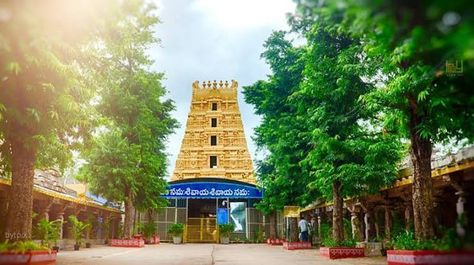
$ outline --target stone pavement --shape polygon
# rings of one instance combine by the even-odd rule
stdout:
[[[143,248],[123,248],[103,246],[94,247],[90,249],[83,248],[79,251],[59,251],[56,265],[91,265],[95,264],[100,265],[121,265],[130,264],[149,265],[153,264],[168,265],[184,265],[188,264],[203,265],[283,265],[289,264],[302,265],[312,264],[325,265],[349,265],[353,264],[362,265],[378,265],[387,264],[385,258],[381,257],[362,258],[352,259],[329,260],[319,256],[319,251],[315,249],[311,250],[292,250],[294,251],[283,250],[281,246],[270,246],[263,244],[232,244],[228,245],[212,244],[185,244],[181,245],[165,244],[164,243],[157,245],[147,245]]]

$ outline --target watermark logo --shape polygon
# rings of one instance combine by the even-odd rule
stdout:
[[[6,232],[5,235],[5,239],[10,240],[15,240],[13,241],[17,240],[26,239],[27,237],[26,233],[18,233],[20,232],[14,233]]]
[[[447,60],[445,64],[446,72],[447,75],[450,76],[458,76],[463,74],[463,61],[461,60]]]

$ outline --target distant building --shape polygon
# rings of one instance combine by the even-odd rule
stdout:
[[[102,244],[105,238],[110,237],[117,236],[121,219],[121,211],[117,208],[108,206],[104,199],[94,196],[88,193],[84,184],[65,185],[59,172],[55,170],[42,170],[36,169],[34,177],[33,200],[33,211],[36,215],[33,220],[34,227],[40,219],[55,220],[61,220],[63,223],[59,244],[61,248],[68,247],[72,248],[74,242],[69,230],[69,225],[67,222],[68,216],[75,215],[80,220],[85,222],[87,221],[92,224],[92,230],[88,242],[96,244]],[[0,233],[6,220],[7,208],[7,197],[11,183],[10,179],[0,176]]]

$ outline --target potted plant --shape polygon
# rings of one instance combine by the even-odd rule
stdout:
[[[148,244],[152,243],[152,238],[155,234],[157,229],[156,224],[153,222],[149,222],[145,224],[142,227],[143,236],[145,237],[145,242]]]
[[[230,242],[230,236],[233,231],[234,233],[234,228],[235,230],[234,224],[230,223],[232,224],[219,224],[220,243],[225,244],[229,244]]]
[[[52,249],[58,251],[59,251],[59,247],[57,243],[59,239],[60,228],[62,224],[61,220],[49,221],[45,219],[41,219],[36,226],[34,232],[36,233],[36,237],[40,239],[41,241],[41,245],[45,247],[49,248],[53,245]]]
[[[51,248],[57,252],[58,252],[60,248],[58,244],[58,240],[60,239],[61,235],[61,228],[63,224],[64,223],[60,220],[56,220],[54,221],[53,222],[53,228],[51,236],[51,240],[53,243],[53,247]]]
[[[350,258],[365,257],[365,249],[362,247],[356,247],[356,241],[352,237],[349,232],[349,226],[346,221],[345,229],[344,230],[345,234],[344,236],[346,239],[339,243],[340,244],[336,243],[332,236],[332,227],[328,224],[321,224],[321,240],[320,255],[327,258],[332,259]]]
[[[7,241],[0,244],[0,265],[23,264],[32,264],[30,265],[39,264],[55,264],[56,260],[57,252],[46,247],[38,244],[32,241],[20,241],[11,243]]]
[[[74,250],[79,250],[81,244],[83,240],[83,234],[90,224],[87,224],[82,222],[78,220],[76,216],[72,215],[68,217],[69,221],[71,224],[71,232],[75,240]]]
[[[93,215],[91,214],[89,214],[86,222],[85,222],[87,226],[85,229],[85,236],[86,242],[85,244],[86,248],[90,248],[91,247],[90,238],[91,240],[91,235],[93,227],[94,220],[95,220]]]
[[[184,231],[184,224],[178,223],[174,223],[176,224],[172,224],[168,230],[168,234],[171,234],[173,238],[173,243],[176,244],[180,244],[182,240],[182,236]]]

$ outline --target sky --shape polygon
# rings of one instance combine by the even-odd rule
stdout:
[[[151,57],[156,61],[152,69],[166,74],[163,83],[169,92],[168,97],[175,101],[176,109],[172,114],[181,124],[174,134],[169,137],[167,148],[169,159],[168,176],[172,174],[183,137],[191,100],[192,82],[196,80],[229,80],[236,79],[239,83],[239,95],[238,99],[248,146],[254,160],[257,148],[252,140],[253,130],[260,122],[260,118],[255,114],[252,106],[245,103],[243,98],[242,87],[250,85],[259,80],[266,79],[270,71],[268,66],[260,56],[263,51],[263,43],[270,35],[273,30],[288,30],[286,14],[294,11],[296,5],[290,0],[156,0],[161,24],[157,25],[155,33],[162,43],[150,49]]]

